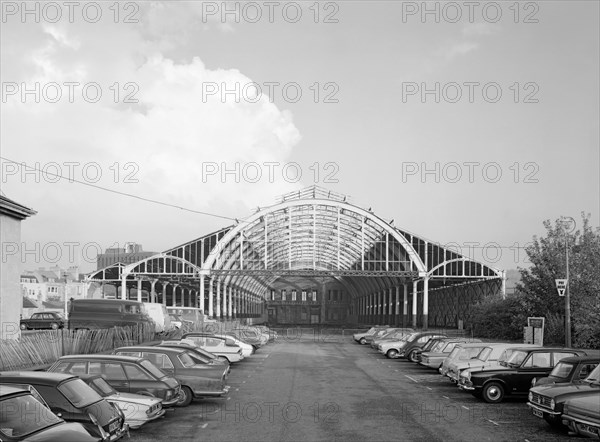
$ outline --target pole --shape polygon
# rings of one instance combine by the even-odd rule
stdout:
[[[565,303],[565,347],[570,348],[571,346],[571,325],[570,310],[569,271],[569,259],[568,238],[568,234],[565,229],[565,240],[566,262],[566,276]]]

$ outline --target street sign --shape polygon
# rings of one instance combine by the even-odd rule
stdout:
[[[555,279],[555,281],[559,297],[560,296],[565,296],[565,293],[568,279]]]

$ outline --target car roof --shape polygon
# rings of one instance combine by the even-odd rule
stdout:
[[[26,393],[30,394],[30,391],[20,386],[15,386],[8,384],[1,384],[0,382],[0,397],[2,397],[10,395]]]
[[[62,356],[58,361],[79,360],[106,360],[126,362],[138,362],[146,358],[141,357],[128,356],[118,355],[111,355],[88,354],[84,355],[74,355]]]
[[[561,359],[560,363],[561,362],[600,362],[600,356],[592,356],[587,355],[583,356],[573,356]]]
[[[558,347],[522,347],[521,344],[518,344],[513,347],[510,347],[515,350],[519,350],[531,352],[546,351],[560,351],[577,352],[581,354],[585,355],[585,352],[582,350],[570,348]]]
[[[188,350],[188,347],[179,346],[176,348],[168,347],[160,345],[154,346],[130,346],[118,347],[113,351],[128,351],[126,350],[135,351],[156,351],[157,349],[164,353],[182,353]]]
[[[67,380],[78,377],[76,375],[63,373],[52,372],[30,371],[13,371],[11,372],[4,372],[0,373],[0,383],[8,382],[13,383],[22,383],[36,385],[56,386]]]

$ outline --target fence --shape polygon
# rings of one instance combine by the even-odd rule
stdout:
[[[155,339],[154,325],[141,324],[130,327],[116,327],[108,329],[78,330],[74,331],[64,329],[36,332],[31,334],[23,335],[20,340],[0,340],[0,371],[7,370],[30,370],[53,363],[61,356],[73,354],[90,354],[108,351],[120,346],[137,344]]]

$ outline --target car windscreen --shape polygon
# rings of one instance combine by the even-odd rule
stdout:
[[[585,381],[597,384],[600,382],[600,365],[598,365],[588,376],[585,380]]]
[[[452,350],[448,356],[449,360],[450,359],[456,358],[459,353],[460,353],[461,349],[460,347],[456,347],[452,349]]]
[[[405,337],[403,340],[410,342],[411,342],[416,339],[419,335],[418,331]]]
[[[7,437],[20,438],[48,427],[63,421],[53,413],[45,406],[38,401],[30,394],[10,398],[0,401],[0,434],[6,435]]]
[[[84,408],[103,399],[99,394],[90,387],[81,379],[73,379],[59,385],[58,390],[77,408]]]
[[[102,378],[96,378],[91,381],[89,385],[97,392],[104,397],[112,395],[117,393],[115,389]]]
[[[447,343],[443,341],[439,341],[432,347],[430,351],[434,353],[439,352],[441,352],[443,348],[447,345]]]
[[[167,375],[163,372],[157,367],[149,361],[147,360],[141,360],[140,365],[146,369],[153,376],[158,379],[160,379],[166,376]]]
[[[570,363],[560,361],[554,368],[549,375],[557,378],[566,379],[574,368],[574,365]]]
[[[506,361],[507,366],[508,365],[515,366],[520,366],[523,361],[524,361],[528,354],[526,351],[515,350],[517,351],[513,351]]]

